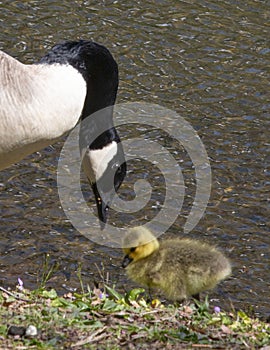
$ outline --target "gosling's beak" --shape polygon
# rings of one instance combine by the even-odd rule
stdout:
[[[123,269],[124,268],[128,266],[133,260],[134,259],[130,258],[128,254],[124,257],[122,264]]]

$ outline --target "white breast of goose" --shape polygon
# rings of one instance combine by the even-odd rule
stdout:
[[[81,74],[72,66],[56,64],[52,65],[39,64],[31,65],[25,65],[5,54],[1,52],[0,59],[0,94],[0,170],[32,153],[48,145],[60,137],[75,126],[78,121],[81,114],[85,99],[86,93],[86,83]],[[7,56],[6,60],[3,54]]]

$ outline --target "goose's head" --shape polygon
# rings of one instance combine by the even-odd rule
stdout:
[[[146,228],[141,226],[133,228],[129,230],[126,236],[124,237],[122,247],[123,245],[123,251],[125,255],[122,263],[122,267],[127,267],[131,263],[145,258],[149,256],[159,248],[159,243],[155,236]]]
[[[118,66],[108,49],[101,45],[88,40],[80,40],[78,41],[71,41],[54,46],[48,54],[42,58],[41,63],[55,64],[56,63],[70,65],[76,69],[83,77],[87,86],[85,101],[82,107],[81,117],[82,121],[80,133],[80,146],[83,159],[83,167],[94,192],[99,217],[102,228],[106,222],[108,209],[115,192],[120,186],[126,174],[126,166],[124,154],[122,146],[119,136],[113,124],[113,107],[115,103],[118,87]]]

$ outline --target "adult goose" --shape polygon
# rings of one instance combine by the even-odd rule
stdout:
[[[118,190],[126,174],[126,165],[122,146],[118,135],[113,123],[113,108],[116,98],[118,86],[118,66],[108,49],[101,45],[91,41],[83,40],[69,41],[56,45],[36,64],[25,65],[0,50],[0,171],[19,161],[28,155],[51,144],[73,128],[78,122],[98,111],[103,110],[86,130],[82,130],[81,134],[88,132],[99,136],[92,140],[88,146],[83,161],[84,170],[92,187],[95,196],[99,219],[102,223],[106,222],[108,208],[114,192]],[[103,132],[99,135],[97,131],[103,128]]]

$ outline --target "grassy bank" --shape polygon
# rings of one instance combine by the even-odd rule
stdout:
[[[208,305],[207,301],[196,306],[192,303],[178,307],[171,305],[164,306],[157,300],[148,303],[143,297],[143,290],[139,289],[132,290],[126,295],[119,294],[112,288],[106,287],[104,291],[97,289],[85,291],[81,294],[69,293],[64,296],[58,296],[55,290],[40,289],[33,291],[28,291],[19,286],[18,290],[12,292],[2,289],[0,293],[0,318],[0,349],[7,349],[122,349],[180,349],[197,348],[230,349],[263,348],[270,344],[270,324],[251,318],[241,311],[226,313],[216,307]],[[28,330],[30,325],[34,326],[29,334]]]

